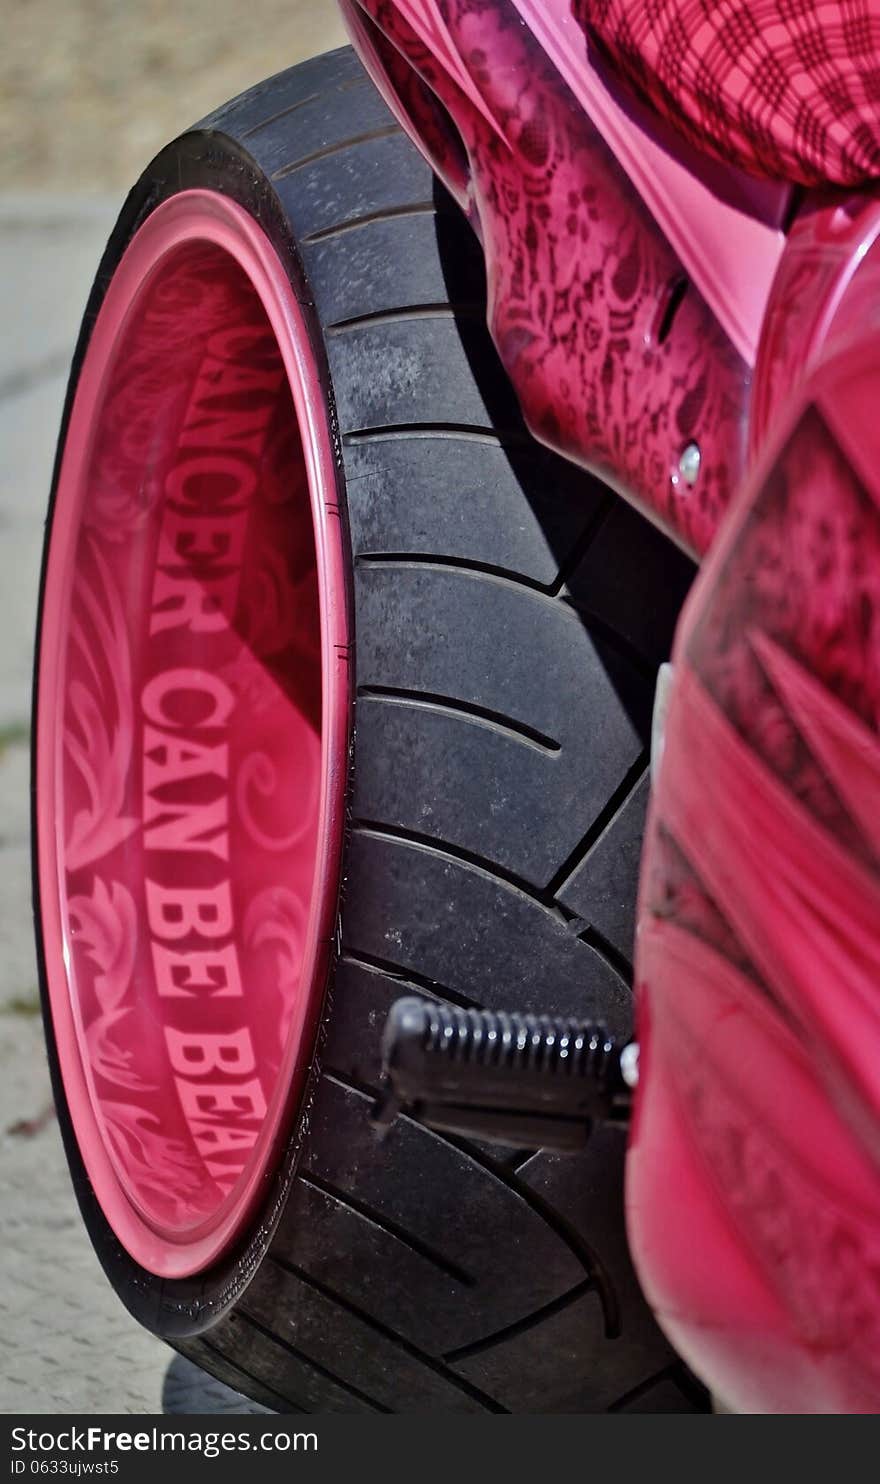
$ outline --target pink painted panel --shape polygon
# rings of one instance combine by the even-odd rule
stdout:
[[[638,1013],[643,1075],[627,1176],[631,1245],[649,1298],[673,1341],[727,1403],[737,1410],[859,1412],[880,1410],[880,996],[880,734],[880,440],[876,416],[880,366],[870,335],[851,343],[810,378],[697,581],[677,640],[674,680],[643,865],[637,957]]]
[[[490,328],[533,433],[552,447],[602,475],[696,553],[706,550],[745,467],[751,365],[645,200],[637,171],[634,184],[561,68],[524,22],[512,0],[486,6],[460,0],[416,4],[414,0],[345,0],[344,7],[361,54],[389,101],[474,222],[486,249]],[[701,466],[694,485],[680,477],[680,455],[694,441],[700,446]],[[597,78],[590,85],[620,125],[614,146],[635,136]],[[779,244],[779,232],[764,223],[762,240]]]
[[[783,223],[790,206],[791,188],[786,182],[761,181],[737,168],[702,154],[623,88],[588,43],[570,0],[511,0],[514,5],[620,163],[737,349],[749,364],[754,364],[764,306],[785,245]]]

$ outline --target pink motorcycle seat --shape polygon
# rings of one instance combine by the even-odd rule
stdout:
[[[637,92],[697,146],[756,175],[806,184],[858,185],[880,176],[880,0],[571,0],[575,15]]]

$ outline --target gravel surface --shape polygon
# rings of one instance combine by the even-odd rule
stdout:
[[[123,191],[160,147],[216,105],[262,78],[305,58],[344,43],[346,36],[333,0],[145,0],[0,0],[0,191]]]

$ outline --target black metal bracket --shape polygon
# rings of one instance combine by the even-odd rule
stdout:
[[[519,1147],[543,1147],[571,1153],[583,1147],[595,1122],[624,1123],[628,1120],[636,1059],[631,1045],[621,1049],[602,1026],[529,1015],[457,1008],[449,1004],[413,996],[400,999],[391,1008],[384,1031],[382,1091],[372,1114],[379,1131],[387,1130],[400,1112],[433,1129]]]

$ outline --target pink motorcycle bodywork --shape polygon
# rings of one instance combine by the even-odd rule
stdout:
[[[880,530],[875,339],[880,291],[880,199],[872,191],[799,193],[702,159],[614,83],[593,54],[567,0],[341,0],[356,46],[387,101],[471,219],[486,251],[490,328],[535,436],[600,474],[697,556],[714,548],[689,600],[677,645],[676,677],[643,865],[636,994],[644,1060],[626,1192],[631,1240],[647,1294],[675,1344],[730,1406],[753,1411],[880,1411],[880,1075],[876,1072],[880,811]],[[699,476],[688,484],[679,461],[691,442],[700,448]]]
[[[642,867],[637,985],[642,1074],[627,1171],[629,1239],[647,1294],[669,1336],[730,1406],[739,1411],[875,1412],[880,1409],[880,1075],[877,985],[880,974],[880,740],[880,430],[873,410],[880,387],[875,346],[860,336],[812,376],[785,417],[694,587],[677,637],[673,686]]]
[[[471,0],[426,3],[416,0],[342,0],[353,34],[375,81],[478,230],[486,252],[490,327],[534,433],[559,451],[599,472],[697,554],[706,550],[746,466],[749,391],[763,309],[785,243],[781,225],[791,193],[708,162],[672,142],[665,127],[634,104],[622,102],[588,56],[585,38],[563,3],[474,5]],[[701,447],[701,469],[693,487],[682,480],[678,461],[692,441]],[[746,254],[756,267],[746,282],[736,271]]]

